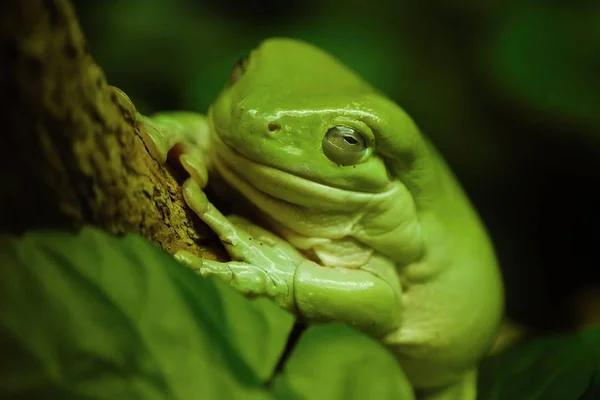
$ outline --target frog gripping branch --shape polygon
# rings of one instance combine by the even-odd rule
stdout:
[[[179,161],[190,177],[183,185],[185,201],[219,237],[233,261],[217,263],[180,250],[175,256],[203,276],[217,276],[249,296],[266,295],[307,322],[345,322],[383,342],[396,355],[420,399],[475,399],[477,365],[490,349],[501,320],[503,305],[502,283],[492,246],[479,218],[446,164],[404,111],[328,54],[306,43],[288,39],[269,39],[234,67],[229,83],[205,116],[186,112],[162,113],[149,118],[138,115],[149,150],[162,163],[175,145],[183,146]],[[224,217],[201,191],[215,177],[222,183],[213,189],[232,198],[242,216]]]

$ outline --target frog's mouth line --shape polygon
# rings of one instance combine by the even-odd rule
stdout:
[[[349,213],[361,209],[378,197],[385,197],[389,196],[389,191],[378,193],[360,192],[328,186],[255,161],[248,158],[222,140],[218,133],[213,135],[216,153],[215,162],[215,167],[232,186],[239,190],[253,202],[255,201],[250,192],[258,192],[272,199],[298,206]]]

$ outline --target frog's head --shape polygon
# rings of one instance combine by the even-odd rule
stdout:
[[[374,222],[375,214],[386,217],[389,225],[410,227],[407,236],[420,236],[414,196],[421,192],[430,174],[428,148],[416,126],[404,111],[331,56],[311,45],[291,39],[269,39],[234,66],[228,86],[221,94],[210,111],[211,121],[216,138],[219,158],[253,186],[273,197],[314,209],[346,210],[348,215],[365,209],[367,203],[376,208],[369,217]],[[375,231],[385,229],[376,223]]]

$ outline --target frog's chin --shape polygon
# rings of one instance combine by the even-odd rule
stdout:
[[[376,193],[360,192],[328,186],[255,161],[246,157],[217,137],[215,137],[215,151],[214,166],[227,182],[253,203],[261,208],[274,206],[275,201],[282,205],[307,207],[322,210],[345,213],[350,213],[363,207],[377,197],[387,196],[387,192]]]

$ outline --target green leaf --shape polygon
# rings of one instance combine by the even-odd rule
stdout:
[[[78,236],[55,232],[35,232],[19,237],[0,235],[0,347],[3,351],[0,367],[0,397],[36,399],[116,399],[269,398],[262,385],[272,373],[283,349],[293,323],[293,317],[266,299],[249,301],[221,282],[202,279],[175,261],[170,256],[139,237],[131,236],[116,238],[95,229],[84,229]]]
[[[481,367],[478,385],[479,398],[484,400],[509,399],[513,400],[558,399],[563,400],[580,399],[588,388],[599,364],[598,356],[585,337],[576,334],[569,336],[559,336],[540,338],[528,341],[484,361]]]
[[[329,324],[310,327],[301,338],[284,368],[283,374],[277,376],[273,385],[273,393],[280,399],[324,399],[328,400],[375,399],[381,400],[390,399],[413,399],[413,392],[395,357],[380,344],[372,339],[344,325],[336,324]]]

